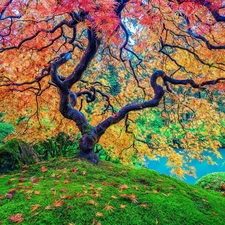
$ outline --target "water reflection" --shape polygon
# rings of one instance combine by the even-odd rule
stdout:
[[[194,184],[198,179],[205,175],[209,173],[216,172],[221,172],[221,171],[225,172],[225,148],[221,148],[223,149],[219,149],[219,151],[221,154],[223,158],[222,159],[218,159],[216,156],[209,153],[207,153],[204,155],[211,156],[213,160],[214,161],[218,164],[216,165],[208,165],[206,161],[200,162],[197,160],[193,160],[191,164],[190,162],[190,165],[195,167],[196,168],[196,172],[197,178],[196,178],[189,176],[185,176],[185,177],[184,181],[190,184]],[[146,160],[146,164],[147,168],[155,170],[162,174],[171,175],[170,172],[170,167],[169,169],[166,165],[166,158],[164,157],[165,158],[161,158],[160,161],[153,161],[148,159]]]

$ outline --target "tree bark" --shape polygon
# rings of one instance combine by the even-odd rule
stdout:
[[[80,151],[76,157],[85,158],[89,161],[95,164],[97,164],[99,160],[98,161],[98,156],[95,154],[94,149],[95,145],[97,144],[98,140],[97,140],[90,134],[85,134],[80,138],[79,143]]]

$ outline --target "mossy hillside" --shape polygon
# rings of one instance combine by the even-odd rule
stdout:
[[[222,193],[204,190],[202,188],[189,185],[182,181],[145,169],[138,169],[125,167],[108,162],[102,161],[96,166],[84,161],[69,158],[69,159],[62,158],[62,159],[31,165],[16,173],[0,176],[0,224],[14,224],[10,219],[10,215],[22,214],[20,219],[24,225],[35,224],[63,224],[67,225],[76,224],[82,225],[87,224],[117,224],[142,225],[160,224],[175,225],[179,224],[186,225],[197,224],[210,225],[215,224],[220,225],[224,224],[225,216],[225,198]]]
[[[205,189],[218,191],[225,192],[225,172],[217,172],[209,174],[208,174],[204,176],[197,181],[195,185],[201,187]]]
[[[0,147],[0,173],[4,173],[9,171],[12,170],[21,168],[24,164],[31,164],[38,161],[38,157],[34,152],[32,148],[29,145],[22,141],[17,139],[12,139],[10,140]]]

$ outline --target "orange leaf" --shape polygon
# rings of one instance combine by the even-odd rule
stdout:
[[[26,196],[26,199],[29,200],[32,198],[30,196]]]
[[[42,166],[41,170],[43,173],[47,171],[47,167],[46,166]]]
[[[91,205],[97,205],[97,204],[94,200],[90,200],[89,203]]]
[[[36,210],[40,207],[40,204],[36,204],[32,206],[31,211],[32,212]]]
[[[139,205],[143,207],[143,208],[147,208],[147,204],[141,204]]]
[[[120,184],[120,189],[123,190],[128,189],[128,186],[126,184],[122,184],[121,186]]]
[[[127,197],[127,194],[121,194],[120,196],[124,198]]]
[[[60,200],[56,200],[55,198],[54,202],[54,206],[57,207],[61,207],[64,203],[64,202]]]
[[[69,199],[69,200],[73,198],[73,196],[69,195],[65,195],[61,196],[60,194],[60,199]]]

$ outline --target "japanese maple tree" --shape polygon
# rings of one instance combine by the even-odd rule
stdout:
[[[134,155],[141,160],[145,156],[152,158],[156,156],[168,156],[169,165],[175,168],[175,172],[181,176],[188,172],[182,169],[186,161],[195,158],[200,159],[205,148],[218,154],[219,141],[209,137],[218,135],[220,127],[218,121],[225,116],[223,112],[217,110],[217,99],[224,99],[225,82],[225,2],[221,0],[216,1],[210,0],[79,0],[1,0],[0,7],[0,112],[6,112],[5,119],[17,126],[13,135],[32,142],[50,137],[61,131],[69,133],[80,132],[81,136],[79,141],[80,149],[79,156],[87,158],[96,164],[98,160],[94,153],[95,146],[99,141],[104,147],[112,150],[111,154],[128,163]],[[150,109],[156,107],[160,109],[162,118],[176,123],[183,135],[178,146],[184,149],[182,155],[175,151],[176,140],[151,132],[152,128],[148,126],[153,113]],[[203,141],[197,138],[193,128],[205,135]],[[196,92],[205,94],[204,98],[196,98]],[[188,113],[192,116],[185,120],[182,117]],[[217,90],[217,95],[209,95]],[[161,128],[161,134],[167,128]],[[202,131],[197,130],[202,126]]]

